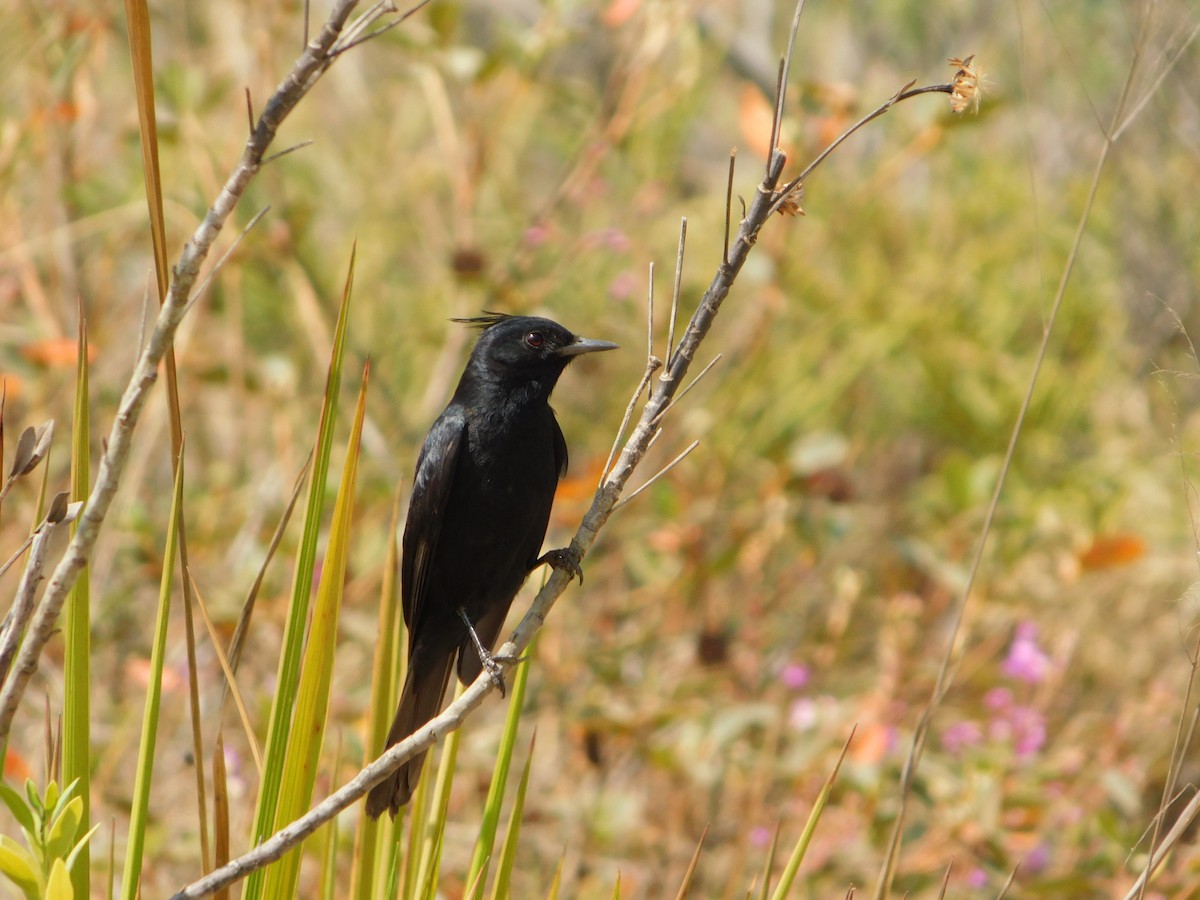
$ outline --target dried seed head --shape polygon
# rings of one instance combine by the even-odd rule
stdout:
[[[971,55],[964,58],[949,58],[948,63],[957,70],[952,84],[951,101],[952,113],[961,114],[970,106],[974,111],[978,111],[981,96],[980,84],[983,76],[973,63],[975,56]]]
[[[798,215],[802,216],[806,214],[800,205],[803,198],[803,184],[797,184],[781,198],[777,199],[776,211],[782,215],[794,216]]]

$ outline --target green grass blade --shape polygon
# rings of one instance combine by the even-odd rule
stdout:
[[[772,900],[785,900],[789,893],[796,877],[800,865],[818,825],[820,817],[827,802],[854,735],[852,730],[833,769],[829,775],[818,796],[800,837],[797,842],[781,876],[780,881],[772,894]]]
[[[494,850],[495,839],[520,721],[530,666],[528,660],[525,664],[517,666],[504,728],[498,751],[488,795],[484,806],[481,824],[470,867],[466,879],[466,884],[477,884],[476,892],[468,896],[476,899],[482,896],[489,863]],[[532,659],[536,651],[536,639],[527,652],[527,656]]]
[[[561,856],[556,871],[547,895],[547,900],[558,900],[561,888],[562,875],[565,859]]]
[[[407,900],[416,896],[416,888],[423,858],[422,847],[424,837],[430,828],[432,787],[428,778],[420,778],[414,796],[406,809],[409,816],[408,837],[403,858],[403,893],[399,895]]]
[[[184,474],[182,454],[177,461],[174,488],[160,586],[158,610],[151,653],[149,681],[140,740],[132,801],[129,833],[122,884],[122,898],[134,900],[138,895],[146,830],[161,698],[162,681],[173,578],[178,545],[177,512],[181,504]],[[83,786],[81,782],[79,791],[82,798]],[[84,865],[81,858],[77,865]]]
[[[89,567],[85,565],[68,595],[65,610],[64,639],[64,689],[62,763],[64,784],[78,780],[79,794],[83,801],[83,822],[88,823],[90,815],[90,700],[91,672]],[[77,348],[77,362],[71,448],[71,500],[86,501],[90,490],[89,378],[87,332],[81,308]],[[90,850],[86,846],[71,874],[73,888],[78,897],[90,896]],[[71,532],[73,537],[78,523],[72,523]]]
[[[264,754],[264,769],[259,791],[251,842],[257,844],[270,834],[276,819],[285,757],[291,736],[291,715],[294,708],[320,530],[323,503],[331,453],[355,264],[356,247],[352,253],[337,322],[318,430],[300,543],[284,635]],[[244,900],[261,900],[265,870],[258,870],[248,878]]]
[[[455,773],[461,732],[457,730],[447,735],[439,760],[436,780],[433,787],[430,816],[422,849],[417,883],[423,886],[419,896],[432,900],[437,896],[441,853],[451,790]],[[455,697],[460,696],[465,687],[456,681]]]
[[[322,900],[336,900],[339,896],[339,874],[336,867],[339,828],[338,827],[339,820],[336,816],[323,828],[324,844],[322,855],[321,886],[320,893]],[[335,782],[337,774],[341,771],[342,755],[342,742],[340,734],[332,770]]]
[[[768,894],[770,889],[771,877],[779,842],[780,824],[778,822],[765,860],[761,878],[761,888],[759,896],[760,900],[768,900]]]
[[[509,818],[508,827],[499,858],[497,873],[491,896],[493,900],[504,900],[511,896],[511,876],[518,847],[524,807],[536,743],[536,730],[530,741],[528,753]]]
[[[364,370],[342,476],[338,491],[324,560],[301,670],[294,717],[287,746],[275,823],[276,830],[301,816],[311,805],[325,729],[333,670],[340,610],[348,559],[353,537],[352,530],[356,481],[369,375],[369,362]],[[264,894],[269,897],[296,897],[302,847],[297,847],[268,869]]]
[[[398,491],[392,509],[390,535],[383,573],[378,621],[378,634],[373,665],[370,722],[364,756],[364,765],[370,762],[383,743],[397,702],[398,686],[401,680],[397,660],[405,656],[396,649],[404,646],[400,633],[403,629],[402,619],[398,614],[398,571],[399,549],[396,537],[400,519],[400,496]],[[395,821],[389,818],[377,819],[362,815],[359,820],[351,877],[350,895],[358,900],[371,900],[378,895],[375,885],[387,876],[381,862],[386,863],[386,854],[380,852],[396,841]]]

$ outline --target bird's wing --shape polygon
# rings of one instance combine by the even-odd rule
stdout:
[[[567,445],[562,430],[552,412],[551,417],[553,425],[555,459],[557,476],[560,479],[566,476],[568,465],[568,454]]]
[[[422,448],[416,470],[403,541],[403,553],[401,570],[403,615],[411,635],[416,633],[422,606],[427,593],[430,564],[437,547],[461,450],[466,434],[466,422],[462,415],[446,411],[433,425]]]

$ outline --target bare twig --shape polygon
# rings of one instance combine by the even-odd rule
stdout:
[[[727,184],[725,214],[724,241],[722,259],[725,265],[728,265],[729,257],[729,246],[732,210],[733,183],[736,165],[736,147],[730,151],[729,170]]]
[[[0,636],[0,684],[6,680],[15,654],[20,644],[34,606],[36,592],[43,578],[43,569],[50,541],[60,526],[69,522],[73,516],[68,514],[68,494],[64,492],[57,495],[52,502],[50,511],[31,537],[32,547],[11,608],[5,619],[3,632]]]
[[[682,274],[686,245],[687,218],[683,217],[681,221],[674,281],[673,286],[671,308],[665,357],[667,366],[670,366],[675,349],[674,342],[678,307],[680,298]]]
[[[651,486],[678,464],[699,446],[700,440],[694,440],[688,447],[640,486],[629,493],[612,507],[614,512],[628,503]]]
[[[722,358],[722,354],[717,354],[701,372],[685,387],[678,394],[671,402],[668,406],[664,408],[655,421],[655,425],[672,410]]]

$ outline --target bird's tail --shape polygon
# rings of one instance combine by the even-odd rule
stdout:
[[[397,711],[386,740],[385,750],[407,737],[437,715],[453,666],[454,648],[447,653],[438,656],[432,661],[411,659],[409,669],[402,691]],[[377,818],[387,809],[393,818],[409,800],[417,787],[426,753],[422,752],[405,762],[386,779],[374,787],[367,796],[366,809],[370,817]]]

